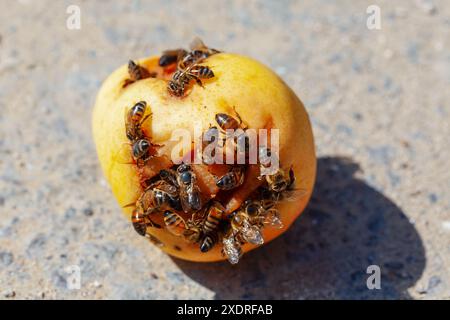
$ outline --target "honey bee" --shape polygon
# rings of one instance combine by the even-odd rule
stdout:
[[[192,80],[195,80],[198,85],[203,86],[201,79],[206,79],[214,77],[214,73],[210,68],[205,66],[192,65],[182,70],[177,70],[173,75],[171,80],[168,83],[168,91],[173,95],[180,97],[185,93],[186,88]]]
[[[132,149],[132,155],[135,160],[141,160],[145,161],[146,160],[150,157],[149,152],[151,147],[151,143],[146,139],[139,139],[133,144]]]
[[[203,224],[202,228],[205,235],[200,246],[200,250],[203,252],[207,252],[214,246],[218,239],[217,230],[218,228],[225,210],[222,205],[218,201],[214,201],[210,206],[207,211],[207,216]]]
[[[176,49],[163,51],[163,53],[159,59],[159,66],[164,67],[175,63],[179,61],[185,56],[187,55],[187,51],[183,49],[179,48],[181,49]]]
[[[222,251],[223,253],[231,264],[236,264],[240,261],[239,260],[242,255],[242,250],[240,245],[235,239],[233,235],[229,235],[231,236],[224,237],[222,241],[223,247]]]
[[[207,211],[207,216],[204,222],[203,227],[203,232],[206,234],[215,232],[217,230],[223,216],[225,210],[223,206],[217,201],[213,201],[211,205],[209,207]]]
[[[181,203],[184,212],[196,211],[202,209],[202,202],[201,197],[200,190],[196,183],[196,177],[190,166],[186,164],[181,164],[177,169],[177,183],[179,187],[179,191]]]
[[[136,209],[132,211],[131,217],[132,225],[137,233],[142,236],[145,236],[146,234],[147,227],[151,226],[150,227],[160,228],[162,227],[158,224],[157,224],[150,219],[148,215],[137,209]]]
[[[132,156],[133,158],[137,163],[139,165],[145,164],[148,160],[157,155],[158,149],[162,145],[152,143],[147,139],[143,138],[134,142],[132,146]]]
[[[190,50],[193,51],[201,51],[205,53],[208,56],[218,53],[220,53],[220,51],[212,48],[207,47],[204,43],[199,37],[196,37],[191,41],[190,46]]]
[[[245,201],[242,207],[246,214],[250,217],[255,217],[261,215],[264,211],[269,209],[273,207],[275,205],[275,201],[271,200],[249,200]]]
[[[189,225],[189,223],[188,222],[188,227],[183,234],[184,237],[187,241],[192,242],[194,243],[199,241],[201,237],[201,229],[199,226],[195,225]]]
[[[197,81],[197,79],[209,79],[214,77],[214,72],[208,67],[206,66],[196,65],[191,68],[190,69],[189,74],[201,85],[202,85],[200,80],[200,82]]]
[[[177,187],[178,188],[177,172],[175,170],[169,169],[164,169],[159,172],[159,174],[160,178],[169,183]]]
[[[238,211],[232,218],[231,223],[231,227],[237,238],[243,243],[247,242],[253,244],[258,245],[262,245],[264,242],[259,225],[252,224],[251,218],[243,211]]]
[[[171,233],[177,236],[182,236],[188,229],[185,220],[178,214],[167,209],[164,213],[164,221],[167,228]]]
[[[141,101],[137,103],[125,113],[125,126],[127,138],[132,142],[136,141],[138,139],[143,137],[143,134],[141,128],[142,123],[151,116],[151,114],[145,115],[147,109],[147,105],[145,101]]]
[[[266,225],[279,229],[283,228],[283,224],[280,218],[280,214],[278,209],[274,208],[275,202],[271,200],[261,200],[257,201],[247,201],[244,205],[244,211],[248,216],[251,223],[260,227],[264,227]]]
[[[279,193],[291,188],[295,181],[294,171],[293,171],[292,165],[288,172],[280,168],[276,169],[268,174],[259,177],[260,179],[264,178],[267,182],[269,191]],[[262,172],[271,165],[271,161],[273,156],[272,151],[268,148],[264,146],[260,146],[258,149],[258,154],[261,171]]]
[[[218,236],[217,232],[213,232],[215,233],[212,233],[205,235],[200,246],[200,251],[204,253],[209,251],[210,250],[211,250],[218,241]]]
[[[279,193],[292,188],[293,185],[295,181],[295,178],[294,173],[292,168],[292,166],[287,174],[285,170],[284,170],[280,168],[273,174],[265,176],[265,179],[268,185],[269,190]]]
[[[156,75],[151,73],[145,68],[136,63],[132,60],[129,60],[128,67],[129,79],[125,80],[123,87],[125,87],[139,80],[141,80],[150,77],[155,77]]]
[[[136,202],[136,208],[142,212],[150,214],[151,213],[161,209],[172,205],[172,200],[178,197],[177,189],[173,186],[163,181],[159,181],[146,188]]]
[[[219,131],[217,127],[210,127],[207,131],[203,133],[202,138],[202,156],[201,154],[202,159],[205,164],[213,164],[216,156],[216,148],[218,144],[219,135]]]
[[[179,70],[184,70],[190,66],[198,63],[212,55],[221,52],[215,49],[209,48],[204,44],[202,40],[197,37],[191,42],[190,47],[190,52],[185,55],[179,62],[178,67]]]
[[[231,170],[216,181],[216,184],[219,189],[224,190],[230,190],[240,186],[244,181],[245,166],[236,166],[231,169]]]
[[[238,119],[237,119],[230,115],[223,113],[219,113],[215,115],[215,119],[220,128],[224,131],[232,129],[232,130],[236,130],[240,128],[242,124],[242,120],[237,112],[235,112]]]
[[[247,129],[247,126],[243,124],[243,122],[240,116],[237,112],[233,106],[234,112],[237,118],[227,114],[223,113],[219,113],[215,115],[215,119],[219,127],[224,135],[222,139],[224,145],[227,139],[233,138],[233,142],[236,150],[237,151],[238,146],[239,142],[242,138],[245,138],[244,142],[245,142],[244,148],[246,153],[249,148],[249,142],[248,138],[245,134],[245,130]],[[236,130],[238,130],[242,128],[241,133],[236,134]]]

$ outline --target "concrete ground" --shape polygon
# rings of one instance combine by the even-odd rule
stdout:
[[[0,299],[80,299],[99,298],[122,299],[218,299],[222,298],[327,299],[450,299],[450,54],[450,6],[447,0],[425,1],[204,1],[12,1],[0,0],[0,29]],[[196,34],[213,47],[252,56],[272,67],[294,90],[304,102],[312,120],[318,155],[318,179],[315,193],[308,209],[285,235],[266,246],[246,255],[236,268],[227,263],[195,264],[170,258],[137,236],[122,215],[101,173],[90,132],[90,116],[96,93],[102,81],[109,73],[129,59],[158,53],[167,48],[186,46]],[[381,267],[381,290],[367,290],[366,267],[373,264]],[[381,30],[368,30],[366,7],[375,3],[381,10]],[[73,4],[81,9],[81,29],[69,30],[66,25],[68,6]],[[78,265],[81,273],[81,287],[77,290],[68,289],[66,267]]]

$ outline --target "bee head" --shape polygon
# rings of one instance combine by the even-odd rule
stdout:
[[[181,96],[182,94],[182,89],[180,85],[176,82],[171,80],[168,84],[168,88],[169,92],[176,96]]]
[[[260,205],[258,203],[252,202],[248,204],[246,208],[246,213],[251,216],[256,216],[258,214]]]
[[[164,213],[164,217],[166,217],[166,218],[170,216],[172,213],[170,210],[166,210]]]
[[[139,139],[139,143],[142,149],[145,150],[149,149],[150,148],[150,144],[148,140],[145,139],[141,139],[140,141]]]
[[[190,171],[185,171],[180,173],[180,180],[183,184],[187,185],[190,184],[192,179],[192,175]]]

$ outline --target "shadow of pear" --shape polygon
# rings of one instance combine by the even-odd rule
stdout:
[[[409,299],[407,289],[414,285],[421,275],[425,266],[425,256],[423,244],[419,235],[404,213],[390,199],[354,176],[360,167],[347,158],[337,157],[327,157],[318,159],[317,181],[311,201],[306,210],[285,234],[266,245],[244,255],[239,263],[233,267],[227,262],[209,263],[205,264],[189,262],[173,258],[173,260],[184,273],[199,284],[215,292],[215,299]],[[368,289],[367,282],[372,273],[368,274],[366,269],[371,265],[378,265],[381,271],[380,277],[381,289]]]

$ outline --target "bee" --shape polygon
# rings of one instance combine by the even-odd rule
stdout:
[[[228,261],[232,264],[236,264],[240,261],[239,260],[242,255],[242,250],[240,244],[236,242],[236,241],[233,235],[229,235],[231,236],[224,237],[222,241],[223,246],[222,253],[227,257]]]
[[[190,45],[190,52],[185,55],[180,61],[178,65],[178,70],[183,70],[187,68],[192,65],[196,64],[202,61],[212,55],[221,52],[215,49],[209,48],[199,38],[195,38]]]
[[[219,131],[217,127],[210,127],[207,131],[203,133],[202,138],[202,159],[205,164],[213,164],[216,156],[216,148],[218,144],[219,136]]]
[[[177,189],[173,186],[163,181],[159,181],[149,186],[145,190],[141,195],[136,202],[136,207],[142,212],[149,214],[161,209],[172,205],[172,200],[178,197]]]
[[[163,51],[163,53],[159,59],[159,66],[164,67],[175,63],[179,61],[189,53],[185,50],[180,48],[181,49],[176,49]]]
[[[189,222],[188,224],[188,228],[184,231],[183,235],[186,240],[194,243],[199,241],[201,237],[201,229],[200,227],[195,225],[193,226],[189,225]]]
[[[210,68],[205,66],[192,65],[182,70],[177,70],[173,75],[171,80],[168,83],[168,90],[171,94],[179,97],[183,95],[187,87],[192,80],[195,80],[198,85],[203,86],[201,79],[206,79],[214,77],[214,73]]]
[[[268,185],[269,190],[279,193],[292,188],[295,182],[295,178],[293,169],[292,166],[287,174],[285,170],[284,170],[280,168],[273,174],[265,176],[265,179]]]
[[[224,190],[230,190],[240,186],[244,181],[245,166],[236,166],[231,169],[231,170],[216,181],[216,184],[219,189]]]
[[[198,79],[209,79],[214,77],[214,72],[208,67],[206,66],[196,65],[191,68],[189,73],[192,77],[196,77]]]
[[[175,170],[171,169],[164,169],[159,172],[159,174],[160,178],[169,183],[177,187],[177,188],[179,187],[177,177],[177,173]]]
[[[142,160],[144,161],[149,158],[149,152],[151,147],[151,143],[146,139],[139,139],[133,144],[132,149],[132,155],[135,160]]]
[[[138,165],[143,163],[144,164],[150,159],[155,156],[157,155],[157,149],[162,146],[161,145],[155,144],[149,141],[148,139],[143,138],[134,142],[132,146],[132,155],[133,159],[137,162]]]
[[[132,211],[131,217],[132,225],[137,233],[142,236],[145,236],[146,234],[147,227],[151,226],[149,227],[161,228],[161,226],[152,221],[148,216],[148,215],[137,209],[136,209]]]
[[[179,187],[179,191],[181,203],[184,212],[197,211],[202,208],[202,202],[201,197],[200,190],[196,183],[196,177],[190,166],[186,164],[181,164],[177,169],[177,182]]]
[[[212,48],[207,47],[204,43],[199,37],[195,37],[191,42],[190,44],[190,48],[191,52],[199,51],[204,52],[205,55],[209,56],[215,54],[220,53],[220,51]]]
[[[202,226],[202,230],[205,235],[200,246],[201,252],[206,252],[210,250],[214,246],[218,239],[217,230],[218,228],[225,210],[222,205],[218,201],[214,201],[210,206],[207,211],[207,216]]]
[[[280,168],[276,169],[272,172],[263,176],[258,177],[261,179],[263,178],[267,181],[269,191],[279,193],[287,189],[292,188],[295,180],[294,172],[292,166],[287,174],[285,170]],[[261,172],[265,169],[269,168],[273,156],[272,151],[268,148],[264,146],[260,146],[258,149],[258,154]]]
[[[188,229],[185,220],[178,214],[167,209],[164,213],[164,221],[167,228],[171,233],[177,236],[182,236]]]
[[[185,70],[191,66],[196,65],[194,64],[199,63],[207,57],[202,51],[196,50],[197,51],[192,51],[188,53],[180,60],[179,61],[177,67],[178,70]]]
[[[245,134],[245,130],[248,128],[244,125],[240,116],[233,107],[235,114],[237,118],[227,114],[223,113],[219,113],[215,115],[215,119],[224,136],[222,139],[224,145],[227,139],[233,138],[233,142],[235,146],[235,150],[236,152],[238,147],[239,141],[243,138],[245,138],[244,142],[245,142],[244,148],[247,153],[250,147],[248,138]],[[241,133],[237,134],[235,131],[242,128]]]
[[[140,80],[151,77],[155,77],[157,75],[152,73],[151,73],[145,68],[136,63],[132,60],[129,60],[128,65],[128,67],[129,79],[125,80],[123,87],[125,87],[139,80]]]
[[[203,233],[202,232],[202,227],[205,217],[205,210],[199,210],[201,211],[194,212],[191,216],[187,221],[187,225],[188,229],[183,234],[185,239],[190,242],[195,243],[200,241]]]
[[[224,131],[229,130],[236,130],[240,128],[242,124],[242,120],[237,112],[236,113],[237,119],[230,115],[223,113],[219,113],[215,115],[215,119],[220,128]]]
[[[272,200],[248,200],[244,202],[243,207],[244,212],[250,217],[255,217],[261,215],[264,211],[269,209],[273,207],[276,203]]]
[[[224,214],[225,209],[224,208],[218,201],[213,201],[211,205],[209,207],[207,211],[207,215],[203,225],[203,232],[206,234],[215,232],[217,230],[221,220]]]
[[[239,241],[243,243],[247,242],[256,245],[262,245],[264,242],[261,232],[261,228],[257,225],[252,223],[251,218],[243,211],[238,211],[232,218],[230,225],[232,229]]]
[[[217,232],[213,232],[215,233],[212,233],[205,235],[200,246],[200,251],[204,253],[209,251],[210,250],[211,250],[218,241],[218,236]]]
[[[152,114],[145,115],[147,109],[147,105],[145,101],[141,101],[137,103],[125,113],[125,126],[127,138],[132,142],[136,141],[138,139],[143,137],[143,132],[142,134],[141,126]]]
[[[258,226],[262,228],[266,225],[269,225],[275,228],[279,229],[283,228],[283,224],[280,218],[280,214],[278,209],[274,208],[275,202],[271,200],[261,200],[257,201],[247,201],[244,205],[244,212],[248,215],[250,223]]]

